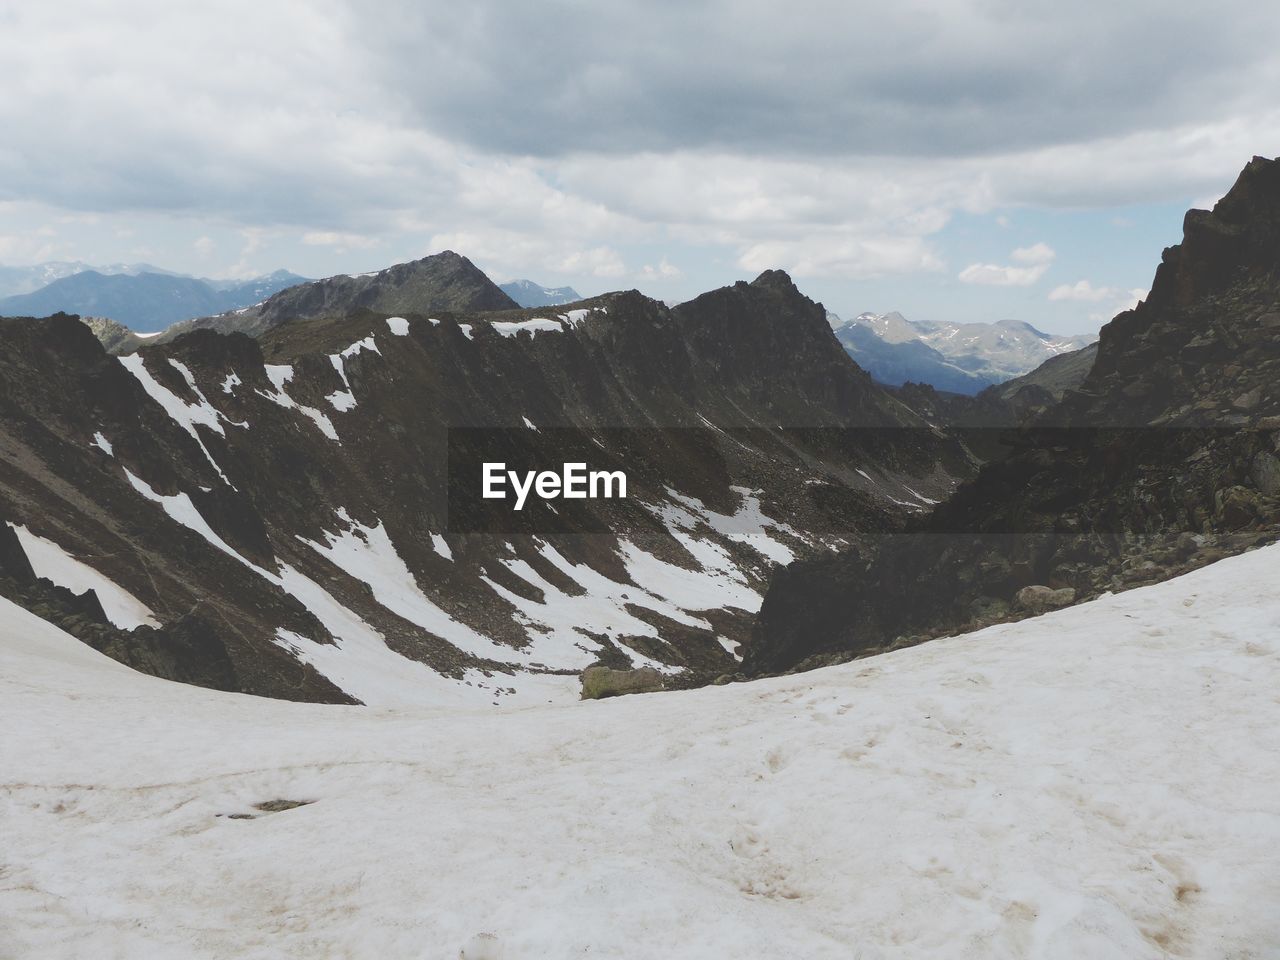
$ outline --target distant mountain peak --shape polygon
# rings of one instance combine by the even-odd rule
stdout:
[[[110,319],[139,331],[155,331],[184,320],[240,308],[260,302],[282,288],[299,282],[302,278],[283,271],[249,280],[213,281],[176,274],[146,265],[133,265],[140,268],[127,273],[122,264],[111,267],[79,269],[56,279],[37,290],[0,299],[0,315],[21,316],[41,316],[61,312]]]
[[[1095,339],[1087,336],[1048,335],[1022,320],[1006,319],[991,323],[959,324],[935,321],[911,321],[895,310],[884,314],[862,313],[852,320],[832,324],[837,336],[851,356],[880,382],[895,386],[908,382],[926,383],[942,391],[973,394],[990,386],[1024,375],[1052,357],[1083,348]]]
[[[522,307],[526,308],[559,305],[576,302],[584,298],[570,286],[554,287],[547,287],[528,279],[514,279],[500,285],[503,291]]]

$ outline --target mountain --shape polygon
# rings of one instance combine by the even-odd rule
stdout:
[[[135,352],[148,342],[152,335],[138,335],[122,324],[108,318],[96,317],[82,317],[81,319],[91,330],[108,353],[123,354]]]
[[[1089,374],[1029,427],[997,436],[1004,450],[940,507],[905,533],[834,556],[791,565],[774,575],[746,652],[744,668],[749,674],[786,670],[900,646],[1153,582],[1273,540],[1280,534],[1280,161],[1255,158],[1212,212],[1192,209],[1185,217],[1183,243],[1165,250],[1147,300],[1104,326]]]
[[[1067,391],[1076,389],[1085,381],[1092,369],[1097,356],[1098,346],[1096,342],[1077,350],[1052,356],[1031,372],[988,388],[988,392],[1003,399],[1012,400],[1026,388],[1042,391],[1055,401],[1061,400]]]
[[[556,309],[386,311],[386,305],[438,290],[423,278],[447,279],[444,294],[469,302],[506,300],[463,258],[447,254],[364,278],[312,283],[270,299],[257,315],[258,338],[200,328],[117,359],[73,316],[0,320],[0,543],[0,593],[124,663],[157,676],[283,698],[372,704],[530,702],[576,697],[584,667],[654,668],[670,686],[694,684],[734,672],[770,569],[904,524],[974,471],[968,451],[873,382],[841,349],[818,306],[775,271],[670,308],[631,290]],[[626,499],[534,501],[521,513],[479,495],[482,462],[534,467],[573,462],[625,472],[631,485]],[[349,308],[355,296],[379,306]]]
[[[284,288],[304,279],[284,271],[246,281],[219,283],[167,273],[102,273],[96,270],[82,270],[56,280],[36,291],[0,299],[0,315],[44,315],[61,312],[108,318],[136,330],[147,331],[159,329],[181,320],[251,305]]]
[[[160,682],[125,669],[32,615],[0,599],[0,726],[9,732],[0,762],[8,801],[0,809],[6,875],[0,893],[6,956],[18,958],[569,958],[813,960],[957,958],[1272,958],[1280,936],[1275,900],[1280,769],[1280,593],[1274,586],[1280,548],[1269,548],[1178,579],[1040,618],[796,677],[567,707],[536,705],[513,711],[368,710],[289,704]]]
[[[563,305],[582,300],[581,296],[571,287],[546,288],[528,279],[516,279],[500,285],[501,289],[521,307],[533,307]]]
[[[907,382],[927,383],[942,391],[974,395],[987,387],[1030,372],[1051,357],[1087,346],[1093,338],[1085,336],[1058,336],[1047,334],[1024,322],[1006,319],[992,324],[977,323],[963,324],[908,320],[897,312],[882,314],[865,313],[847,322],[832,314],[830,320],[838,338],[852,357],[878,381],[895,387]]]
[[[34,292],[57,280],[90,270],[106,275],[151,273],[177,275],[145,263],[128,264],[120,263],[94,267],[80,261],[52,261],[24,267],[0,266],[0,298]]]
[[[400,264],[378,271],[354,276],[342,275],[301,283],[284,290],[255,305],[178,324],[163,333],[157,342],[166,342],[199,328],[226,333],[243,332],[256,337],[285,322],[342,316],[358,308],[386,313],[507,310],[519,306],[468,259],[449,250],[417,260]]]

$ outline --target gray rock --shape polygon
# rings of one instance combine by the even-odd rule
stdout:
[[[590,666],[581,673],[581,699],[598,699],[629,694],[655,692],[663,690],[665,686],[662,674],[655,669],[649,667],[627,670],[617,670],[602,666]]]
[[[1262,493],[1269,496],[1280,494],[1280,460],[1273,454],[1263,451],[1256,455],[1252,463],[1251,474],[1252,478]]]
[[[1074,589],[1069,587],[1055,589],[1042,585],[1033,585],[1022,588],[1017,592],[1016,599],[1019,605],[1033,614],[1037,614],[1069,605],[1074,602],[1076,594]]]

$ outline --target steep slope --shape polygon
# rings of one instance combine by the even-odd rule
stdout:
[[[1046,394],[1054,401],[1060,401],[1067,391],[1078,389],[1091,372],[1098,353],[1098,343],[1093,343],[1078,350],[1053,356],[1029,373],[989,388],[990,395],[1012,401],[1027,387],[1039,394]]]
[[[203,330],[119,359],[107,356],[85,325],[69,317],[0,321],[0,374],[11,388],[0,397],[0,516],[91,567],[154,614],[158,633],[135,653],[132,634],[105,623],[21,568],[0,577],[0,593],[62,612],[46,614],[95,646],[160,675],[172,676],[170,650],[194,630],[232,672],[203,671],[213,685],[299,699],[357,699],[368,703],[529,701],[576,695],[578,671],[590,664],[658,667],[676,684],[732,672],[769,571],[779,563],[901,525],[973,470],[968,452],[876,386],[841,350],[817,305],[799,293],[784,274],[768,273],[672,309],[633,292],[609,295],[564,310],[393,316],[359,310],[344,317],[279,323],[258,339]],[[628,472],[628,499],[535,503],[516,517],[507,502],[480,499],[478,463],[486,460],[539,467],[573,461]]]
[[[86,324],[108,353],[117,355],[135,352],[148,342],[150,335],[139,336],[126,326],[110,318],[86,316],[80,319]]]
[[[256,337],[284,322],[325,317],[340,317],[360,308],[388,314],[416,312],[504,310],[518,305],[466,258],[449,250],[444,252],[368,274],[353,276],[341,275],[289,287],[255,306],[175,325],[160,336],[161,343],[197,329],[209,329],[224,333],[242,332]]]
[[[349,708],[271,702],[169,684],[129,672],[0,600],[0,725],[33,734],[9,739],[0,756],[6,882],[0,886],[0,950],[11,956],[74,960],[86,957],[555,957],[843,959],[1033,956],[1119,960],[1272,956],[1280,937],[1280,831],[1280,643],[1275,547],[1169,582],[1046,616],[799,677],[502,714]]]
[[[1052,357],[1083,348],[1093,339],[1085,336],[1060,336],[1047,334],[1026,323],[1008,319],[990,324],[977,323],[965,324],[908,320],[897,312],[879,315],[867,313],[845,322],[833,316],[832,321],[835,332],[852,357],[878,381],[895,387],[908,382],[926,383],[942,391],[971,394],[1029,372]]]
[[[500,285],[501,289],[521,307],[538,307],[562,305],[578,301],[583,298],[571,287],[562,287],[548,288],[528,279],[516,279]]]
[[[1013,452],[992,462],[912,532],[826,560],[795,564],[774,577],[745,659],[748,671],[768,672],[906,643],[1159,579],[1280,534],[1280,162],[1255,157],[1212,213],[1193,209],[1186,215],[1183,244],[1166,250],[1146,301],[1104,327],[1093,368],[1078,390],[1068,390],[1034,427],[1002,439]]]
[[[217,284],[197,278],[154,272],[104,274],[93,270],[83,270],[54,281],[35,292],[0,299],[0,316],[41,316],[61,312],[108,318],[138,331],[155,331],[179,321],[249,306],[304,279],[285,271],[243,282]]]

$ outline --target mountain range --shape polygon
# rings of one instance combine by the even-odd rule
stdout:
[[[278,291],[302,282],[305,278],[283,270],[245,281],[213,281],[158,271],[146,265],[136,268],[123,268],[117,272],[104,272],[94,269],[76,269],[31,292],[16,294],[0,299],[0,316],[45,315],[62,312],[109,319],[139,332],[155,331],[182,320],[236,309],[256,304]]]
[[[0,320],[0,440],[0,592],[120,661],[158,676],[289,699],[382,704],[523,702],[577,697],[580,672],[593,664],[619,670],[652,669],[669,685],[693,684],[733,672],[772,569],[797,557],[828,551],[866,532],[898,529],[974,471],[971,455],[858,369],[836,341],[822,309],[776,270],[670,308],[632,290],[561,307],[520,309],[464,257],[447,252],[364,277],[323,280],[289,289],[254,307],[151,338],[140,352],[111,357],[87,326],[70,316]],[[627,499],[531,504],[520,528],[494,527],[459,465],[478,458],[514,464],[583,461],[627,472],[633,488]]]
[[[581,300],[582,296],[569,286],[549,288],[527,279],[515,279],[500,285],[501,289],[521,307],[533,307],[563,305]]]
[[[853,359],[879,382],[896,387],[908,382],[925,383],[943,391],[968,395],[1028,373],[1053,357],[1085,348],[1096,338],[1084,335],[1066,336],[1046,334],[1027,323],[1015,320],[961,324],[933,321],[910,321],[897,312],[883,314],[865,313],[846,321],[831,313],[829,319],[837,336]]]
[[[49,261],[25,266],[0,266],[0,298],[34,292],[60,279],[91,270],[103,275],[125,275],[134,276],[144,273],[150,273],[175,276],[179,275],[147,263],[121,263],[93,266],[81,261]]]
[[[880,385],[850,357],[825,311],[774,270],[671,307],[630,290],[554,307],[520,308],[467,259],[450,251],[362,276],[302,283],[243,309],[184,324],[115,357],[85,324],[66,314],[0,320],[0,594],[122,662],[165,678],[290,699],[386,704],[528,702],[576,696],[581,672],[594,667],[659,686],[687,686],[807,668],[1006,621],[1168,577],[1273,540],[1280,534],[1280,276],[1280,163],[1256,158],[1214,210],[1188,212],[1182,244],[1166,250],[1146,301],[1107,324],[1094,351],[1060,352],[1002,395],[998,386],[970,396]],[[519,464],[588,461],[634,478],[626,501],[535,502],[519,521],[473,494],[479,460]],[[1044,350],[1042,335],[1003,325],[1008,350]],[[902,324],[883,322],[886,335],[910,343]]]

